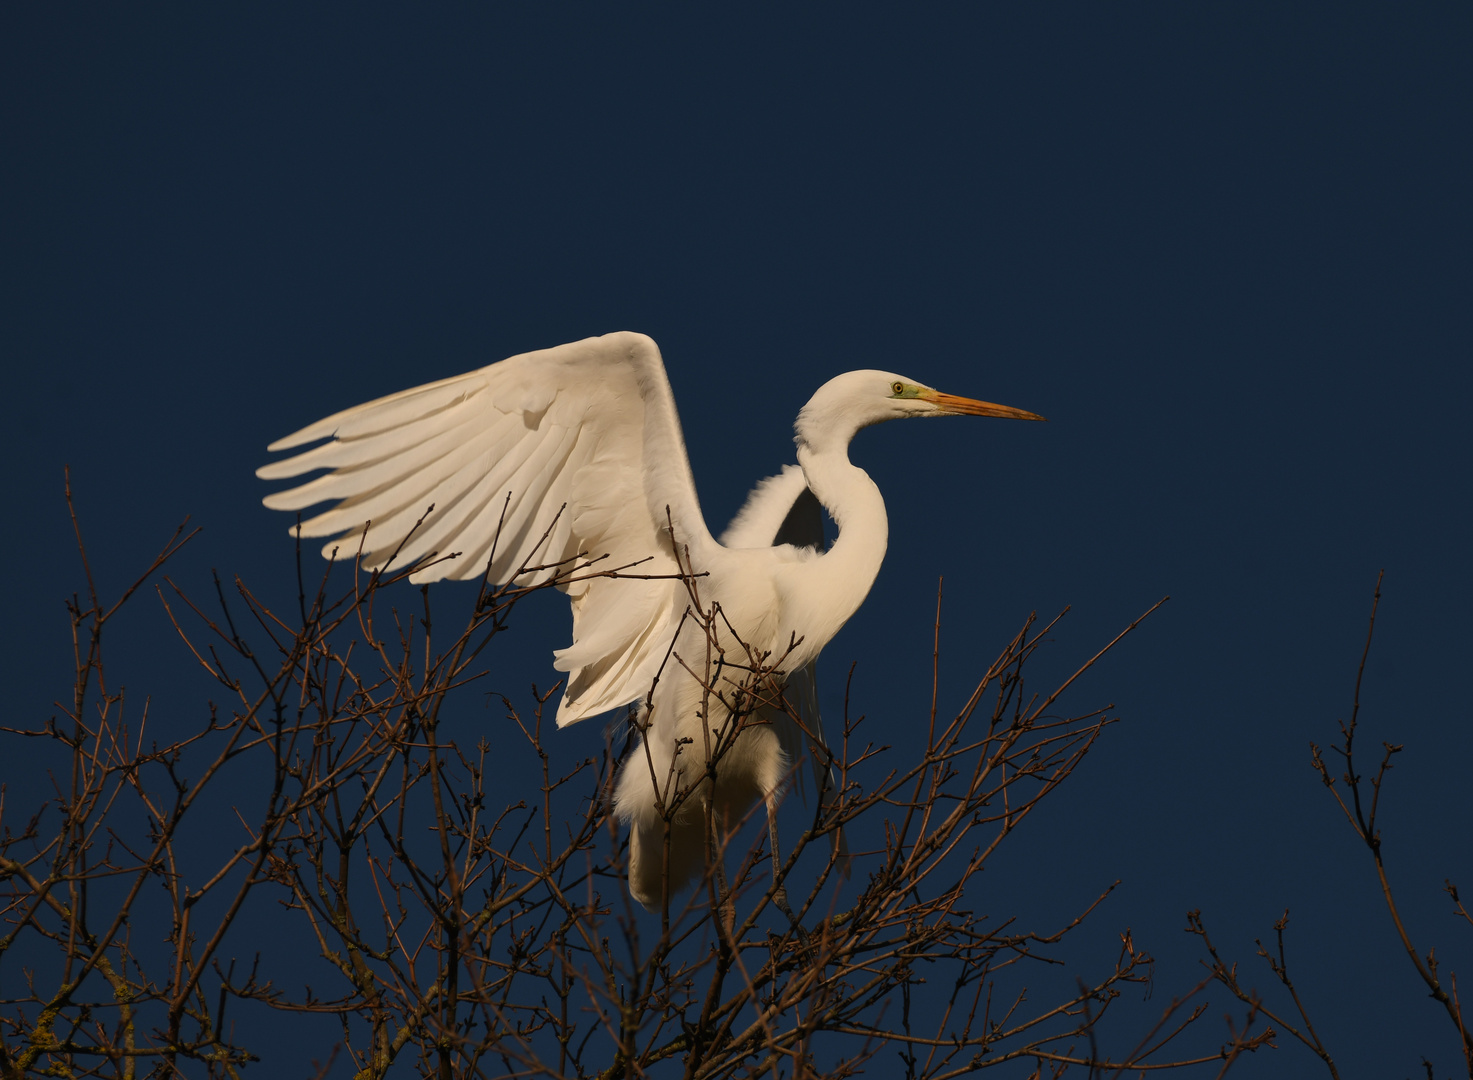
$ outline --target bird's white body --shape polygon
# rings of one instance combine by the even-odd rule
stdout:
[[[865,599],[883,561],[888,534],[884,502],[870,477],[847,460],[848,442],[860,427],[895,417],[966,412],[1034,418],[1031,414],[942,395],[887,372],[851,371],[822,386],[796,421],[799,466],[762,483],[719,544],[701,514],[669,385],[656,344],[643,334],[617,333],[526,354],[335,414],[272,445],[278,451],[332,436],[331,441],[257,471],[267,479],[334,470],[264,501],[273,508],[294,510],[335,498],[338,505],[302,523],[302,536],[338,536],[323,551],[329,558],[361,555],[366,567],[409,566],[435,555],[462,554],[428,563],[414,580],[449,578],[535,583],[563,575],[573,611],[573,644],[557,652],[555,666],[569,675],[556,722],[561,726],[650,698],[644,748],[632,756],[617,782],[616,811],[631,826],[631,892],[651,907],[704,865],[706,804],[730,824],[762,798],[771,810],[803,748],[802,730],[784,712],[764,706],[719,761],[714,793],[705,782],[705,750],[728,724],[724,711],[711,705],[712,656],[768,658],[813,737],[821,739],[813,692],[813,660]],[[671,824],[669,865],[656,785],[692,792]],[[821,526],[809,490],[839,526],[835,544],[823,552]],[[794,543],[776,543],[805,509]],[[566,581],[569,565],[588,568]]]

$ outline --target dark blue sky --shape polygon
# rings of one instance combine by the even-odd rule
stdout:
[[[70,683],[63,597],[80,585],[60,489],[69,462],[103,586],[117,589],[187,513],[206,529],[173,573],[201,594],[215,565],[273,596],[292,596],[291,545],[252,473],[270,440],[335,409],[522,351],[619,328],[648,332],[663,346],[708,519],[724,524],[752,481],[791,459],[790,420],[815,387],[840,370],[868,366],[1047,415],[1047,426],[959,421],[865,431],[853,451],[890,500],[891,553],[868,603],[825,653],[831,708],[845,667],[857,660],[856,695],[885,739],[903,746],[929,695],[930,624],[938,575],[946,575],[942,701],[954,704],[1027,613],[1075,605],[1058,636],[1058,664],[1085,656],[1164,593],[1174,599],[1082,686],[1076,704],[1116,703],[1126,722],[988,874],[1017,911],[1072,910],[1117,876],[1125,883],[1099,914],[1096,964],[1124,925],[1160,960],[1158,1001],[1199,978],[1182,913],[1200,906],[1223,947],[1246,960],[1286,906],[1302,991],[1345,1076],[1411,1076],[1423,1055],[1453,1071],[1457,1043],[1396,945],[1367,860],[1308,766],[1308,742],[1330,742],[1349,702],[1376,570],[1388,571],[1363,708],[1366,743],[1405,743],[1383,812],[1388,861],[1417,941],[1473,985],[1473,940],[1452,921],[1442,878],[1473,885],[1470,704],[1469,342],[1473,340],[1473,17],[1466,6],[1140,5],[915,10],[864,5],[760,12],[579,6],[407,9],[33,8],[0,15],[3,429],[10,509],[1,661],[9,712],[41,716]],[[142,604],[113,658],[168,711],[194,708],[171,673],[186,661],[158,611]],[[567,615],[550,604],[526,625],[504,689],[550,682]],[[1314,1060],[1290,1047],[1243,1064],[1244,1076],[1306,1076]],[[600,739],[587,724],[559,736],[579,756]]]

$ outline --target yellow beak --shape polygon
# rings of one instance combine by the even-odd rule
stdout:
[[[1044,421],[1046,418],[1034,413],[1011,407],[943,393],[937,391],[925,390],[918,395],[921,399],[931,402],[945,415],[968,415],[985,416],[1037,421]]]

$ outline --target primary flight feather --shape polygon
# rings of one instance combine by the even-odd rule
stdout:
[[[301,522],[303,537],[330,537],[323,555],[349,559],[361,550],[364,567],[407,566],[440,554],[411,579],[561,580],[573,610],[573,643],[556,653],[555,667],[569,675],[557,716],[559,727],[644,699],[660,673],[642,723],[644,746],[626,762],[616,785],[615,810],[630,827],[630,890],[637,900],[653,908],[705,865],[705,808],[733,824],[760,798],[770,817],[804,741],[798,725],[779,709],[764,705],[719,760],[714,788],[704,780],[712,730],[702,731],[702,678],[690,665],[711,643],[736,655],[773,657],[811,737],[821,739],[813,691],[813,660],[864,600],[878,572],[889,535],[883,499],[869,476],[848,460],[848,443],[860,428],[892,418],[969,414],[1042,420],[1030,412],[945,394],[882,370],[846,372],[820,387],[796,419],[798,464],[761,483],[718,543],[701,514],[671,390],[656,343],[642,334],[619,332],[528,353],[336,413],[270,445],[274,452],[330,440],[257,470],[264,480],[328,472],[263,500],[273,509],[300,510],[331,500],[335,505]],[[593,562],[596,569],[629,568],[641,577],[589,577],[567,582],[569,567]],[[820,504],[839,527],[834,545],[823,551]],[[672,817],[658,808],[685,787],[688,805]],[[715,620],[687,617],[695,601],[720,607]],[[712,714],[708,728],[720,730],[729,718]]]

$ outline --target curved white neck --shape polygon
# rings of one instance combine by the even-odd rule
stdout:
[[[820,557],[802,564],[787,586],[801,625],[795,629],[815,648],[812,654],[800,645],[800,652],[809,658],[843,626],[867,596],[882,563],[888,541],[888,521],[882,495],[868,474],[848,460],[847,440],[818,450],[800,441],[797,456],[811,490],[837,524],[840,533],[831,548]]]

